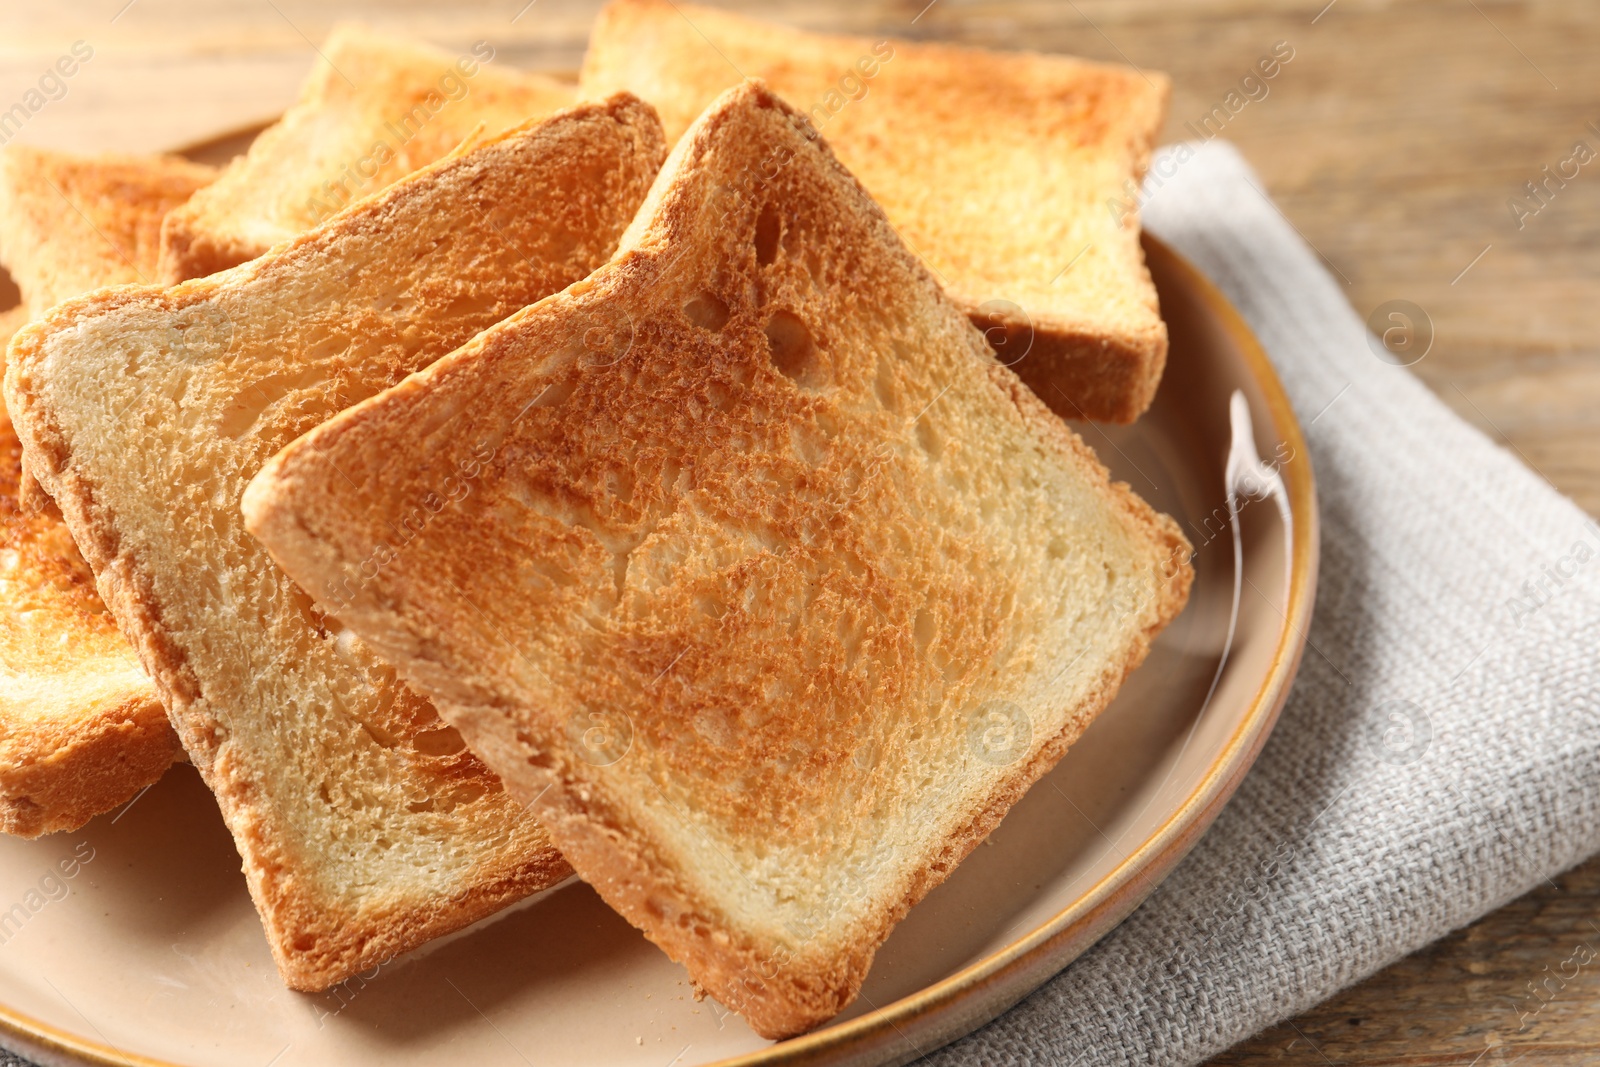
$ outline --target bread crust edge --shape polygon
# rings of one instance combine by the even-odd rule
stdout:
[[[144,686],[131,687],[90,716],[67,724],[46,720],[32,723],[8,736],[0,753],[0,832],[26,838],[79,829],[92,818],[124,804],[161,777],[171,765],[184,759],[184,751],[170,728],[164,708]]]

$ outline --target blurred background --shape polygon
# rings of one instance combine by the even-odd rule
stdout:
[[[1600,509],[1600,3],[1477,0],[1097,0],[1017,2],[822,0],[725,5],[811,29],[1061,52],[1166,71],[1175,86],[1163,142],[1195,138],[1202,119],[1237,92],[1220,134],[1240,146],[1282,211],[1321,256],[1363,317],[1396,300],[1416,305],[1417,373],[1453,410],[1503,444],[1593,515]],[[574,0],[480,0],[433,4],[410,0],[74,0],[46,4],[6,0],[0,8],[0,111],[22,99],[58,57],[82,41],[94,55],[8,139],[76,151],[173,149],[274,117],[290,102],[332,23],[349,17],[461,51],[480,39],[494,45],[497,63],[555,72],[576,72],[597,3]],[[1600,1058],[1600,973],[1585,970],[1530,1021],[1518,1015],[1532,989],[1579,944],[1600,945],[1600,861],[1593,861],[1329,1002],[1218,1057],[1215,1064],[1588,1064]],[[1293,51],[1276,78],[1247,92],[1240,87],[1260,56]]]

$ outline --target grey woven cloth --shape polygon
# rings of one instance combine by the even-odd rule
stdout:
[[[1460,420],[1407,370],[1380,359],[1340,286],[1262,192],[1260,182],[1232,147],[1216,142],[1165,152],[1146,187],[1145,224],[1204,270],[1240,309],[1273,359],[1306,431],[1319,488],[1323,559],[1311,643],[1281,719],[1257,763],[1207,835],[1138,911],[1062,974],[990,1026],[927,1058],[943,1065],[1190,1065],[1322,1000],[1600,850],[1600,529],[1517,458]]]

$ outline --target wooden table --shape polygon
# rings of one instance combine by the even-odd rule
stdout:
[[[1492,0],[1079,0],[1075,3],[829,0],[766,4],[774,17],[813,27],[1069,52],[1167,70],[1176,82],[1167,139],[1181,139],[1280,40],[1295,51],[1265,98],[1250,103],[1225,126],[1290,219],[1345,283],[1350,301],[1363,314],[1391,298],[1413,301],[1428,313],[1436,339],[1415,370],[1454,410],[1508,447],[1593,514],[1600,508],[1600,158],[1516,216],[1507,202],[1570,157],[1579,139],[1600,153],[1600,4]],[[348,16],[457,47],[488,39],[507,63],[556,70],[576,68],[594,5],[586,0],[473,0],[449,5],[369,0],[81,0],[0,10],[0,108],[19,98],[75,40],[92,45],[95,56],[68,82],[68,93],[31,117],[18,139],[73,149],[146,150],[185,143],[282,110],[333,20]],[[1587,968],[1532,1020],[1518,1016],[1528,990],[1583,942],[1600,947],[1600,860],[1596,860],[1212,1062],[1223,1064],[1585,1064],[1600,1058],[1600,969]]]

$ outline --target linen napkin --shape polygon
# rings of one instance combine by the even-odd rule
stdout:
[[[1310,641],[1288,703],[1256,765],[1206,836],[1138,911],[1063,973],[988,1027],[926,1058],[937,1065],[1188,1065],[1306,1008],[1521,894],[1600,848],[1600,528],[1513,455],[1462,421],[1398,363],[1419,354],[1422,336],[1392,335],[1399,362],[1371,336],[1336,282],[1261,190],[1261,183],[1231,145],[1212,142],[1164,149],[1145,187],[1144,223],[1207,273],[1241,311],[1271,356],[1305,429],[1319,490],[1323,557]]]

